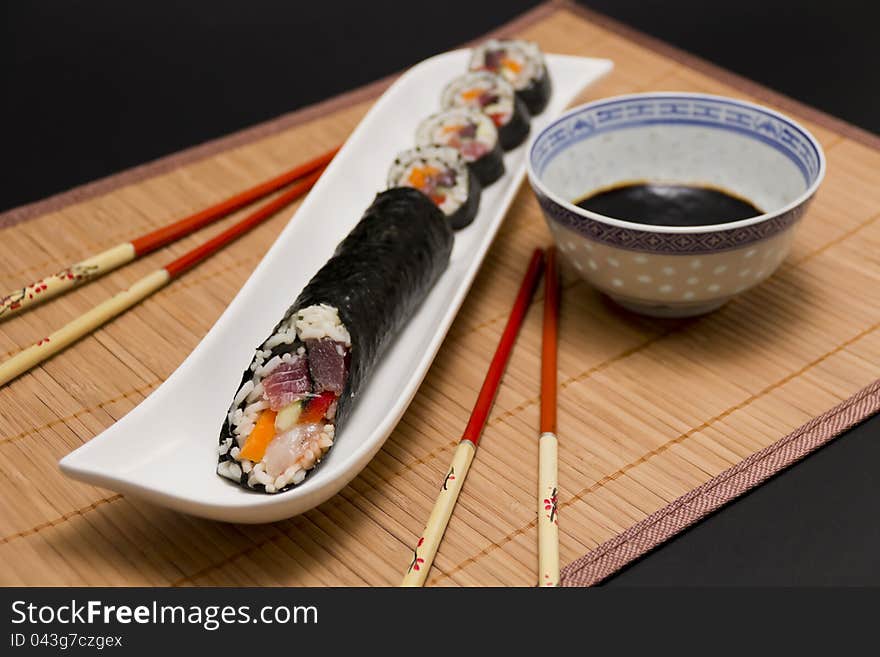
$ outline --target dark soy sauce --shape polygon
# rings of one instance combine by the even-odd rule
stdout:
[[[579,207],[612,218],[649,225],[687,227],[733,222],[760,215],[762,211],[749,201],[719,188],[707,186],[651,183],[647,182],[629,182],[600,190],[575,201]]]

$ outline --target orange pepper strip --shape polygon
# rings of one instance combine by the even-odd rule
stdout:
[[[408,180],[410,184],[417,188],[422,188],[425,184],[427,180],[427,177],[435,175],[440,172],[437,168],[430,166],[426,166],[422,167],[416,167],[411,170]]]
[[[464,91],[460,94],[462,98],[467,101],[473,100],[480,96],[483,92],[483,89],[479,88],[473,88]]]
[[[448,126],[444,126],[442,131],[443,133],[458,132],[464,126],[460,125],[446,125]]]
[[[275,423],[276,411],[264,410],[261,413],[253,429],[249,435],[240,453],[241,458],[250,460],[254,462],[258,462],[262,460],[268,445],[275,436],[276,432],[275,427]]]
[[[514,59],[508,58],[504,58],[501,60],[501,64],[512,71],[516,74],[519,74],[522,69],[522,65]]]

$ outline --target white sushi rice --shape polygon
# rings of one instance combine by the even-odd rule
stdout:
[[[262,380],[254,385],[253,390],[247,395],[246,401],[249,403],[253,402],[262,398],[264,390]]]
[[[247,459],[241,459],[241,449],[252,431],[261,412],[268,408],[270,404],[263,398],[264,388],[262,381],[278,367],[295,356],[305,357],[305,350],[302,346],[294,353],[272,355],[272,349],[283,344],[292,344],[297,340],[329,338],[350,348],[352,338],[340,318],[337,309],[324,303],[299,310],[257,349],[249,369],[254,373],[252,378],[244,382],[237,392],[228,412],[228,419],[235,440],[227,438],[218,447],[218,453],[222,456],[227,454],[232,458],[218,463],[217,474],[238,482],[243,474],[247,475],[248,486],[262,485],[267,493],[274,493],[288,486],[301,483],[310,469],[314,467],[332,445],[336,427],[327,423],[316,438],[304,446],[296,466],[292,466],[275,478],[267,473],[263,462],[255,463]],[[344,355],[344,349],[337,345],[340,355]],[[334,415],[336,401],[333,405]]]
[[[239,390],[234,399],[231,406],[235,407],[239,406],[251,392],[254,387],[254,382],[250,380],[244,383]]]
[[[437,206],[448,216],[457,211],[468,198],[469,190],[469,180],[467,164],[462,156],[456,149],[446,146],[433,146],[419,147],[401,152],[390,167],[387,181],[388,187],[410,186],[409,179],[415,169],[429,166],[444,171],[451,168],[456,172],[456,182],[453,188],[443,188],[445,200]]]
[[[228,415],[228,420],[231,425],[235,425],[240,424],[243,417],[243,410],[240,408],[231,408]]]
[[[518,91],[525,89],[531,81],[540,78],[545,68],[544,57],[538,45],[533,42],[522,40],[504,40],[490,39],[473,49],[469,67],[470,71],[480,71],[485,69],[485,57],[487,52],[496,51],[503,49],[506,57],[514,61],[520,68],[519,72],[515,72],[509,67],[501,66],[498,72]]]
[[[282,362],[281,356],[277,355],[271,358],[263,365],[255,370],[255,381],[257,376],[260,380],[264,378],[280,365]]]
[[[244,408],[244,417],[250,417],[254,416],[263,410],[269,408],[269,403],[264,398],[250,404]]]
[[[284,327],[266,341],[263,346],[267,350],[271,353],[271,349],[282,344],[292,344],[295,340],[297,336],[296,331],[293,327],[288,326]]]
[[[487,152],[494,148],[498,140],[497,129],[490,118],[476,109],[464,107],[458,107],[431,115],[419,125],[416,135],[416,143],[420,146],[427,146],[432,144],[449,146],[449,139],[456,133],[449,128],[464,125],[476,125],[475,135],[472,139],[485,145]],[[468,157],[462,154],[465,160],[469,161]]]
[[[219,462],[217,469],[217,473],[222,476],[230,479],[236,482],[239,482],[241,477],[242,471],[240,466],[237,462],[230,460]]]
[[[265,360],[271,356],[271,350],[267,350],[257,349],[254,358],[250,367],[251,371],[255,371],[259,367],[265,362]]]
[[[444,90],[441,97],[441,104],[444,109],[449,109],[455,107],[468,107],[481,111],[488,116],[501,115],[500,125],[507,125],[514,112],[515,93],[511,84],[502,77],[487,71],[469,72],[452,80]],[[482,90],[498,97],[496,101],[481,107],[476,97],[467,99],[464,95],[475,89]]]
[[[258,463],[251,471],[248,478],[248,485],[253,488],[257,485],[261,485],[265,486],[274,485],[274,479],[269,474],[265,472],[265,468],[262,463]]]
[[[328,337],[336,342],[343,343],[347,346],[351,346],[350,334],[339,318],[338,309],[325,304],[319,304],[302,309],[296,313],[295,326],[297,334],[301,340],[318,339]]]
[[[237,444],[242,448],[247,438],[253,430],[256,424],[254,418],[248,418],[243,420],[235,427],[234,431]]]

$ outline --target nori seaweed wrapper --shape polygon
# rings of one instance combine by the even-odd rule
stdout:
[[[482,191],[482,185],[475,171],[471,165],[468,165],[466,169],[468,180],[468,194],[466,199],[457,210],[447,217],[448,222],[453,229],[458,230],[466,227],[474,221],[479,209]],[[503,169],[503,159],[502,161],[502,171]]]
[[[552,94],[552,83],[546,66],[544,66],[540,76],[531,80],[526,87],[516,92],[519,97],[523,100],[532,116],[535,116],[543,112],[547,105]]]
[[[529,134],[530,126],[531,116],[525,103],[519,95],[514,95],[514,108],[513,113],[508,123],[502,126],[498,127],[499,142],[503,150],[507,151],[515,148],[521,144]]]
[[[468,164],[469,168],[475,173],[477,178],[481,185],[485,187],[492,184],[505,174],[505,166],[503,158],[503,152],[500,145],[500,141],[496,140],[495,144],[492,150],[476,160]]]
[[[426,196],[414,188],[396,187],[378,194],[359,222],[337,247],[332,257],[314,276],[269,335],[274,335],[299,309],[318,304],[326,304],[336,308],[351,337],[351,343],[348,378],[339,399],[335,419],[337,434],[350,413],[355,399],[389,345],[414,313],[448,265],[453,245],[453,231],[443,212]],[[302,344],[298,340],[293,344],[282,344],[271,350],[273,356],[296,350]],[[234,437],[227,417],[221,430],[220,442]],[[253,378],[254,373],[249,368],[243,373],[242,383]],[[247,489],[247,475],[242,473],[240,484]],[[232,458],[227,452],[218,458],[221,463]]]
[[[351,404],[389,344],[419,306],[448,264],[453,244],[453,233],[442,211],[426,196],[414,188],[398,187],[379,193],[356,226],[337,247],[332,257],[313,277],[279,323],[279,327],[300,309],[317,304],[326,304],[337,308],[341,320],[348,330],[352,341],[348,380],[339,401],[336,418],[337,429],[350,411]]]
[[[285,316],[289,317],[299,309],[317,304],[326,304],[337,308],[340,318],[350,333],[352,344],[348,380],[339,401],[336,419],[337,428],[343,423],[357,394],[392,340],[413,314],[448,265],[453,245],[453,233],[442,211],[426,196],[414,188],[398,187],[379,193],[356,226],[338,246],[333,256],[314,276]]]

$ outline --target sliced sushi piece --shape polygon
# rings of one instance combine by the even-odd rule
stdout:
[[[461,107],[448,110],[430,116],[419,125],[416,135],[417,146],[441,145],[455,148],[462,156],[483,186],[493,183],[504,174],[505,170],[502,150],[499,143],[497,128],[488,116],[475,109]]]
[[[270,335],[256,350],[250,365],[244,373],[220,433],[217,473],[248,489],[269,493],[284,491],[302,482],[338,439],[355,399],[392,340],[412,315],[448,264],[453,242],[453,232],[441,211],[423,193],[403,186],[380,193],[350,234],[339,244],[332,258],[318,271]]]
[[[399,153],[389,169],[387,183],[389,188],[400,187],[411,187],[417,189],[433,201],[447,218],[452,228],[459,229],[466,227],[473,221],[478,211],[482,187],[473,170],[469,168],[462,155],[454,148],[447,146],[432,146],[418,147]]]
[[[541,113],[546,107],[552,92],[552,85],[542,52],[536,43],[522,40],[501,40],[491,39],[473,49],[469,67],[470,71],[489,71],[504,77],[513,87],[518,97],[522,99],[533,116]]]
[[[465,107],[481,111],[492,119],[498,131],[499,141],[503,150],[510,150],[521,144],[528,135],[530,127],[530,114],[524,102],[515,93],[512,85],[502,77],[488,71],[479,71],[465,74],[451,81],[444,90],[441,97],[442,108]]]

